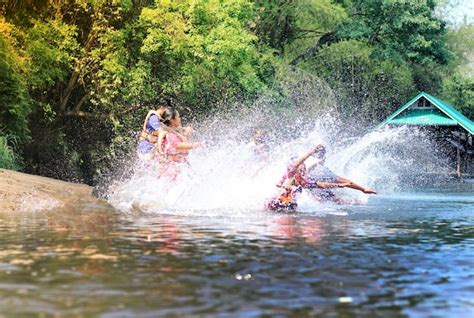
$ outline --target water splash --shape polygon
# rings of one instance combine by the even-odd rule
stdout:
[[[133,211],[207,215],[220,215],[224,213],[230,217],[244,217],[251,211],[257,212],[262,210],[265,202],[277,192],[276,183],[285,171],[289,158],[301,155],[318,143],[324,143],[328,149],[326,165],[339,175],[346,177],[362,185],[374,188],[380,192],[393,192],[405,186],[404,180],[407,174],[415,181],[424,172],[435,169],[440,174],[446,174],[443,162],[432,153],[433,146],[423,132],[405,127],[386,129],[370,132],[364,136],[344,137],[347,131],[337,118],[329,113],[308,115],[304,112],[283,117],[281,113],[260,106],[256,108],[220,114],[196,126],[196,139],[204,142],[204,147],[192,151],[188,157],[189,165],[182,165],[180,174],[174,183],[158,178],[157,163],[137,162],[132,177],[109,186],[109,202],[121,211]],[[267,130],[266,160],[261,160],[249,142],[256,127]],[[308,194],[301,198],[300,210],[308,212],[326,210],[341,213],[340,209],[319,204],[312,200]],[[368,196],[354,190],[338,190],[344,196],[367,202]]]

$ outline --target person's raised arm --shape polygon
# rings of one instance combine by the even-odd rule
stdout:
[[[302,164],[312,155],[320,150],[323,146],[320,144],[318,144],[318,145],[311,149],[309,152],[304,155],[300,157],[292,163],[293,169],[296,169]]]

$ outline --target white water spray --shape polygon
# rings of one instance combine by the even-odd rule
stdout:
[[[436,165],[440,163],[432,154],[429,143],[420,132],[406,128],[388,129],[371,132],[357,139],[341,139],[344,129],[337,120],[328,115],[297,116],[293,119],[281,118],[281,114],[253,110],[247,112],[245,116],[217,116],[210,121],[203,123],[197,128],[195,138],[203,142],[204,147],[192,151],[188,157],[189,165],[185,164],[181,165],[181,172],[174,183],[159,178],[156,163],[145,166],[138,162],[133,176],[125,181],[116,183],[109,188],[109,202],[118,209],[124,211],[131,211],[135,209],[151,213],[166,213],[220,215],[226,213],[230,215],[241,212],[262,210],[265,202],[277,192],[276,184],[284,173],[290,157],[301,155],[319,143],[325,144],[328,150],[326,165],[336,173],[365,186],[374,188],[380,192],[396,191],[401,185],[401,175],[415,171],[420,171],[428,165]],[[253,132],[256,127],[266,130],[270,137],[267,144],[266,160],[261,160],[250,143]],[[320,211],[322,206],[304,194],[300,210],[309,211]],[[354,190],[335,190],[347,197],[356,198],[360,201],[367,201],[368,196]],[[423,158],[422,163],[416,159]],[[307,160],[310,165],[312,159]]]

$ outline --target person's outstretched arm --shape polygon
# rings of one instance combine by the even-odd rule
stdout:
[[[182,142],[178,142],[180,143],[177,143],[176,148],[181,151],[186,151],[194,149],[201,146],[201,145],[202,144],[198,143]]]

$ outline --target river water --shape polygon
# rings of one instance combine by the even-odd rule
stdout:
[[[257,209],[221,210],[164,210],[154,213],[134,211],[123,213],[100,201],[85,202],[74,209],[30,212],[22,214],[0,213],[0,313],[5,316],[37,315],[41,316],[164,317],[288,317],[322,316],[330,317],[472,317],[474,312],[474,183],[449,182],[438,185],[371,196],[366,204],[358,206],[321,205],[309,211],[290,213],[263,212]]]

